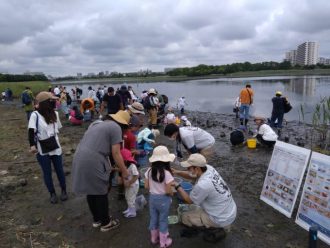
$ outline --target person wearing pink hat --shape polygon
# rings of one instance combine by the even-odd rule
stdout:
[[[125,148],[121,150],[121,154],[123,158],[125,164],[128,170],[128,176],[127,180],[124,181],[125,193],[125,197],[128,207],[123,213],[126,218],[129,218],[136,217],[136,209],[135,202],[136,198],[139,188],[139,184],[138,177],[139,179],[139,174],[138,170],[136,166],[137,163],[132,155],[131,151]]]

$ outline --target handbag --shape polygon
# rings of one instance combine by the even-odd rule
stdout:
[[[285,100],[284,107],[284,113],[288,113],[292,108],[292,107],[289,101],[287,100]]]
[[[36,136],[39,143],[43,154],[48,153],[59,148],[59,146],[55,137],[55,125],[53,122],[54,132],[54,136],[52,136],[46,139],[42,140],[39,139],[37,135]],[[37,117],[36,122],[36,133],[38,133],[38,115],[36,112]]]

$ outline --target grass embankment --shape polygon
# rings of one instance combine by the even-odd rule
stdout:
[[[12,90],[14,99],[15,98],[19,98],[21,95],[21,94],[25,89],[25,87],[29,86],[34,94],[35,95],[41,91],[48,91],[48,87],[51,86],[50,82],[46,81],[28,81],[26,82],[1,82],[0,85],[0,92],[2,92],[9,88]]]
[[[71,80],[61,81],[61,83],[80,84],[86,84],[96,82],[96,83],[107,82],[116,83],[139,82],[175,82],[193,80],[203,79],[226,78],[252,77],[280,76],[303,76],[308,75],[306,76],[315,75],[330,75],[330,69],[315,69],[313,70],[270,70],[256,71],[238,72],[230,74],[225,75],[221,74],[200,76],[188,77],[190,76],[170,76],[166,75],[162,76],[146,77],[135,77],[115,78],[83,79]],[[56,82],[52,84],[57,84]]]

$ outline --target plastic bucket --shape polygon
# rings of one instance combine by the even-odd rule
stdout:
[[[184,191],[188,194],[191,192],[193,186],[190,182],[184,181],[182,183],[181,181],[181,186]],[[180,202],[184,201],[183,200],[183,199],[179,193],[177,193],[177,197]]]
[[[253,148],[251,149],[256,148],[257,141],[255,140],[257,139],[247,139],[247,144],[248,148]]]

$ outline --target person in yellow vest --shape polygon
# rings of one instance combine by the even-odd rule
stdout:
[[[250,84],[247,84],[246,87],[241,90],[240,95],[240,99],[241,105],[239,110],[240,112],[240,121],[241,125],[247,125],[249,118],[249,112],[250,106],[253,102],[254,93],[252,89]]]

